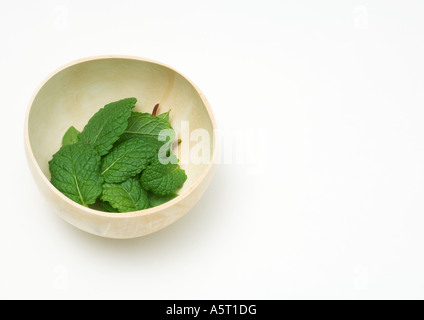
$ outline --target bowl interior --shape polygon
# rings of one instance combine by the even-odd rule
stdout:
[[[28,117],[28,132],[31,148],[35,159],[44,175],[50,179],[48,162],[59,149],[63,135],[71,125],[75,126],[78,130],[82,130],[92,115],[108,103],[129,97],[136,97],[138,101],[134,111],[147,112],[151,113],[156,103],[160,103],[159,113],[165,112],[171,109],[170,120],[178,136],[185,140],[179,149],[189,151],[181,163],[181,167],[186,170],[188,178],[180,194],[189,189],[202,175],[212,160],[214,139],[213,130],[213,122],[203,99],[197,89],[184,77],[170,68],[153,62],[128,58],[99,58],[74,64],[63,69],[51,77],[40,89],[34,98]],[[195,135],[194,141],[187,143],[190,139],[185,133],[181,130],[192,133],[197,129],[206,134]],[[192,161],[188,154],[201,153],[201,161]],[[182,156],[180,151],[180,161]]]

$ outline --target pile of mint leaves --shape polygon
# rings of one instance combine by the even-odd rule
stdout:
[[[169,112],[157,115],[157,104],[152,113],[132,112],[138,99],[134,98],[127,98],[107,105],[95,114],[80,133],[74,126],[70,127],[62,139],[62,146],[49,163],[51,182],[59,191],[72,200],[86,207],[100,208],[108,212],[121,213],[142,210],[160,205],[175,198],[177,190],[181,188],[187,179],[185,171],[179,166],[177,157],[171,152],[175,137],[175,133],[169,121]],[[160,138],[161,132],[167,132],[167,139]]]

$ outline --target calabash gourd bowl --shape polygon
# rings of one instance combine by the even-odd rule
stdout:
[[[179,219],[197,203],[212,179],[216,146],[214,139],[215,120],[206,98],[192,82],[178,72],[163,64],[142,58],[122,56],[103,56],[83,59],[69,64],[57,70],[42,83],[32,98],[28,108],[25,123],[25,149],[29,166],[35,181],[41,192],[58,215],[74,226],[89,233],[107,238],[124,239],[135,238],[155,232],[169,225]],[[138,101],[134,111],[151,112],[156,103],[160,103],[159,112],[165,112],[172,108],[170,120],[178,136],[181,136],[181,121],[188,121],[189,132],[201,128],[207,132],[211,140],[208,161],[181,163],[181,167],[186,171],[188,178],[177,198],[160,206],[140,211],[127,213],[107,213],[82,206],[67,198],[50,183],[49,161],[60,148],[63,134],[72,125],[81,131],[92,115],[105,105],[127,97],[136,97]]]

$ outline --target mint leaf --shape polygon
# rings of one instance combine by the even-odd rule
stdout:
[[[138,137],[143,136],[151,137],[159,140],[160,133],[164,130],[169,130],[165,132],[170,136],[170,142],[173,142],[175,138],[175,134],[170,123],[166,120],[148,113],[133,112],[128,120],[128,126],[125,130],[121,138],[121,141],[130,139],[130,138],[138,136]],[[166,141],[162,141],[162,145],[166,143]]]
[[[96,203],[89,205],[89,209],[90,208],[94,210],[106,212],[113,213],[118,213],[118,210],[112,207],[108,202],[97,199]]]
[[[131,178],[126,181],[120,184],[115,184],[105,183],[103,186],[103,193],[101,199],[108,202],[121,213],[141,210],[149,208],[149,202],[147,197],[147,193],[142,188],[139,179],[135,178]]]
[[[128,126],[128,118],[129,118],[137,100],[134,98],[127,98],[107,105],[96,113],[89,121],[80,135],[80,141],[89,145],[92,145],[101,156],[106,155]]]
[[[157,115],[157,117],[166,121],[169,122],[170,118],[170,114],[171,110],[168,111],[168,112]]]
[[[184,169],[183,171],[178,164],[178,160],[175,155],[171,155],[169,164],[163,165],[156,156],[151,165],[146,168],[143,172],[140,179],[142,187],[146,190],[154,193],[158,195],[162,195],[164,196],[173,194],[177,189],[181,188],[184,183],[187,179]]]
[[[105,211],[111,213],[116,213],[118,212],[109,202],[103,201],[100,200],[100,204],[101,204],[104,210]]]
[[[102,187],[103,179],[100,173],[100,157],[93,147],[80,143],[75,144],[62,147],[53,157],[49,164],[51,176],[51,183],[66,196],[78,203],[87,206],[90,204],[94,204],[102,192]]]
[[[170,201],[178,196],[178,194],[172,194],[165,196],[163,196],[157,195],[151,192],[148,192],[148,196],[149,202],[150,207],[155,207],[163,204]]]
[[[141,137],[136,137],[117,144],[102,160],[101,169],[101,173],[107,183],[119,183],[124,181],[133,176],[138,174],[147,167],[147,166],[157,154],[158,150],[157,144],[155,145],[155,141],[149,138]]]
[[[71,126],[66,132],[62,140],[62,146],[71,145],[77,143],[79,140],[79,135],[80,133],[75,127]]]

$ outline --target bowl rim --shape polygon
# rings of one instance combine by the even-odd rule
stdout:
[[[101,217],[117,219],[121,218],[138,217],[153,214],[165,210],[182,201],[192,193],[202,182],[208,175],[214,166],[217,154],[217,137],[215,136],[216,128],[216,121],[210,105],[204,94],[188,77],[166,64],[147,58],[128,55],[114,55],[100,55],[83,58],[78,59],[63,65],[52,72],[42,81],[33,94],[28,105],[25,117],[24,136],[26,153],[30,160],[34,165],[36,172],[48,186],[51,191],[64,201],[70,205],[78,208],[88,214],[96,215]],[[99,60],[107,60],[109,59],[136,60],[155,64],[166,68],[178,74],[191,84],[199,95],[206,108],[213,127],[213,149],[211,161],[201,175],[192,185],[189,189],[175,198],[159,206],[147,209],[125,213],[109,213],[89,208],[79,204],[67,197],[52,185],[48,178],[45,176],[37,162],[33,153],[29,137],[29,116],[35,99],[41,90],[48,81],[52,79],[55,75],[68,68],[82,63]]]

